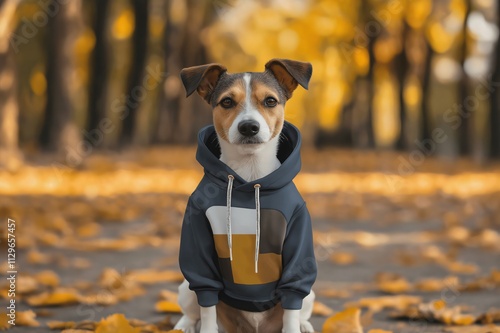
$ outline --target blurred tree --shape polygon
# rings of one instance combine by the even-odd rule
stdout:
[[[90,86],[88,108],[88,115],[87,130],[90,131],[99,127],[99,123],[106,117],[106,104],[108,84],[108,49],[107,28],[110,0],[93,0],[93,14],[92,16],[95,39],[95,46],[92,54]]]
[[[122,122],[122,128],[120,136],[120,145],[123,146],[131,144],[134,138],[134,133],[138,110],[140,104],[144,98],[143,83],[145,72],[147,53],[148,30],[149,18],[149,0],[132,0],[134,11],[134,15],[135,27],[132,38],[132,63],[129,75],[127,91],[128,98],[125,107],[125,116]]]
[[[432,74],[432,64],[433,58],[435,54],[427,39],[425,43],[427,47],[426,57],[424,63],[424,68],[422,82],[422,99],[421,120],[421,124],[420,139],[431,138],[431,114],[429,96],[430,94]]]
[[[468,57],[467,47],[467,19],[471,11],[471,0],[465,0],[466,10],[465,18],[463,23],[462,34],[462,43],[460,53],[460,59],[459,61],[461,65],[462,77],[459,83],[459,95],[462,99],[469,95],[469,78],[466,71],[464,70],[466,61]],[[470,154],[472,150],[472,146],[471,142],[473,134],[473,126],[471,117],[463,117],[461,126],[459,130],[458,141],[459,139],[459,151],[461,155],[466,155]]]
[[[494,63],[495,69],[492,78],[492,80],[494,92],[491,94],[490,115],[490,152],[491,157],[496,158],[500,158],[500,40],[497,40],[495,52],[493,52],[495,65]],[[500,31],[500,3],[496,3],[497,15],[497,23]]]
[[[18,147],[18,116],[19,112],[17,90],[17,76],[14,52],[10,46],[10,35],[14,27],[15,12],[20,0],[0,0],[0,167],[14,168],[18,166],[21,160],[21,156]]]
[[[154,142],[183,143],[181,144],[195,142],[197,131],[203,126],[210,122],[211,114],[206,103],[199,98],[185,98],[185,92],[178,75],[182,68],[210,62],[206,54],[206,49],[202,42],[200,32],[213,22],[215,14],[215,8],[212,2],[192,0],[170,1],[167,10],[168,14],[164,40],[165,65],[168,75],[160,99],[159,115]]]
[[[58,6],[58,12],[49,18],[47,50],[48,54],[47,61],[47,101],[44,119],[40,136],[40,144],[43,149],[73,155],[82,139],[75,121],[75,87],[76,83],[74,50],[77,39],[83,27],[82,14],[82,0],[73,0],[60,4],[58,0],[53,0],[49,3],[53,8]]]
[[[402,32],[400,37],[401,47],[400,52],[396,56],[394,61],[395,65],[395,70],[398,81],[399,87],[399,117],[400,131],[395,145],[396,149],[403,150],[408,147],[407,142],[407,134],[406,127],[408,126],[407,119],[407,115],[405,101],[404,97],[405,85],[406,81],[408,77],[407,73],[409,66],[408,59],[407,50],[404,44],[408,39],[410,28],[408,24],[403,20],[403,27]]]

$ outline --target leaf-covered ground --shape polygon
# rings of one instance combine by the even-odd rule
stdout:
[[[494,165],[480,168],[466,161],[452,162],[430,160],[412,170],[401,166],[401,156],[383,153],[330,151],[316,152],[305,150],[303,171],[296,182],[307,202],[314,221],[316,250],[320,274],[314,288],[318,296],[313,323],[318,332],[447,332],[495,332],[499,329],[488,325],[500,324],[500,168]],[[6,224],[6,217],[16,219],[17,255],[17,325],[11,332],[49,332],[51,326],[55,331],[108,333],[115,332],[167,332],[179,317],[175,291],[182,278],[177,267],[179,232],[186,200],[202,175],[194,160],[194,150],[182,148],[129,152],[119,155],[94,155],[78,170],[53,164],[51,156],[32,157],[31,164],[15,172],[0,172],[0,215]],[[6,310],[8,285],[4,281],[1,287],[1,313]],[[2,225],[1,253],[6,253],[5,229]],[[8,269],[3,263],[0,271],[3,275]],[[7,325],[2,314],[0,328]]]

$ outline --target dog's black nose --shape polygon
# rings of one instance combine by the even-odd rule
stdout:
[[[250,137],[255,135],[259,132],[260,126],[258,122],[254,120],[243,120],[245,121],[241,121],[238,125],[238,130],[242,135],[246,137]]]

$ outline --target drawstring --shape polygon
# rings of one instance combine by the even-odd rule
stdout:
[[[230,257],[230,261],[234,260],[233,259],[232,250],[232,219],[231,212],[232,192],[233,186],[234,176],[228,174],[227,200],[227,228],[228,244]],[[255,194],[256,218],[256,230],[255,253],[255,273],[258,273],[258,266],[260,246],[260,190],[261,184],[254,184]]]
[[[254,184],[255,194],[256,218],[256,233],[255,254],[255,273],[258,273],[258,262],[259,258],[260,242],[260,189],[261,185],[260,184],[256,184],[255,186]]]
[[[228,244],[230,256],[230,260],[231,262],[233,258],[232,255],[232,236],[231,223],[232,225],[231,216],[231,209],[232,191],[234,176],[230,175],[228,175],[228,179],[227,198],[227,226]]]

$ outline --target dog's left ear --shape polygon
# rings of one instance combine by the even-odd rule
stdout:
[[[210,103],[210,99],[214,89],[221,75],[227,71],[226,67],[219,64],[206,64],[208,65],[195,66],[182,69],[180,73],[180,76],[185,88],[187,97],[189,96],[196,90],[200,96]]]
[[[312,67],[311,63],[284,59],[277,59],[277,58],[269,61],[265,66],[266,69],[270,71],[275,77],[283,88],[285,89],[288,100],[292,95],[293,91],[297,88],[298,84],[307,89],[312,73]]]

